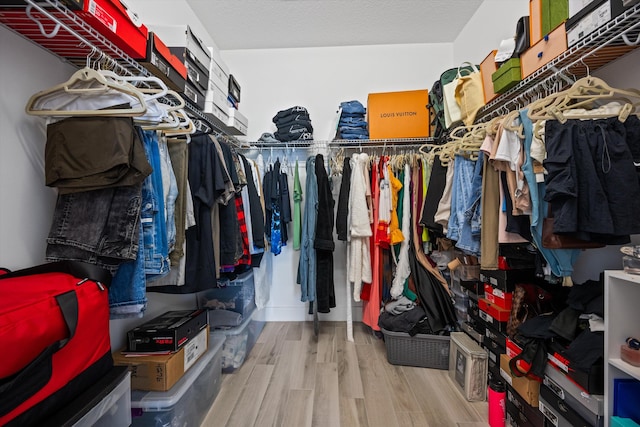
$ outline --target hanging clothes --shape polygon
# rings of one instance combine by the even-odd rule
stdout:
[[[532,213],[530,223],[532,240],[546,261],[554,275],[558,277],[570,277],[573,272],[573,266],[581,252],[579,249],[551,249],[545,248],[542,244],[542,229],[543,219],[547,212],[547,204],[542,198],[545,193],[545,185],[544,180],[538,182],[534,170],[532,152],[531,148],[533,141],[533,125],[527,114],[527,110],[521,110],[520,117],[523,125],[523,129],[525,137],[524,144],[525,161],[523,165],[523,171],[529,185],[532,208]]]
[[[345,241],[349,239],[348,221],[349,211],[349,205],[351,186],[351,178],[352,174],[351,163],[351,159],[347,156],[343,162],[342,175],[336,215],[336,228],[338,240]]]
[[[363,301],[363,322],[375,331],[379,331],[380,329],[378,322],[381,304],[381,285],[380,270],[381,258],[380,247],[376,239],[376,232],[371,237],[372,280],[370,286],[363,286],[361,297]],[[378,212],[380,193],[379,183],[380,177],[378,166],[378,162],[374,161],[371,170],[371,190],[373,197],[373,230],[377,230],[379,225],[378,218]]]
[[[299,177],[299,167],[297,159],[295,165],[293,192],[294,207],[293,216],[293,250],[300,250],[301,242],[301,228],[302,224],[301,205],[303,198],[302,188]]]
[[[316,265],[317,311],[321,313],[327,313],[336,306],[334,285],[333,252],[335,248],[335,244],[333,240],[334,222],[334,202],[327,172],[324,165],[324,159],[322,155],[318,154],[315,161],[315,170],[318,193],[316,229],[314,240],[314,248],[316,252]]]
[[[347,228],[349,232],[347,239],[348,243],[347,250],[347,277],[349,282],[353,284],[353,298],[356,302],[361,301],[361,292],[363,283],[372,283],[372,273],[370,243],[370,238],[372,234],[372,225],[370,221],[370,213],[366,195],[369,190],[366,179],[369,157],[366,153],[356,154],[352,156],[353,170],[351,176],[350,189],[348,203],[348,219]],[[343,192],[341,188],[341,197]]]
[[[484,269],[494,270],[498,269],[498,243],[500,199],[500,185],[499,174],[491,164],[490,159],[491,150],[493,143],[493,139],[488,133],[481,148],[485,155],[483,170],[481,208],[482,221],[481,236],[481,268]]]
[[[297,282],[301,287],[301,302],[307,301],[311,302],[315,301],[316,291],[316,252],[314,248],[314,243],[316,228],[316,223],[318,208],[318,188],[315,170],[315,157],[309,157],[306,162],[306,173],[307,171],[305,190],[306,197],[305,201],[301,243],[301,250],[297,274]]]
[[[398,258],[398,262],[392,284],[391,293],[391,297],[395,299],[399,298],[404,292],[406,282],[410,274],[409,257],[409,247],[411,223],[410,211],[411,207],[409,190],[411,173],[409,165],[405,163],[404,170],[404,182],[403,186],[404,192],[402,199],[402,225],[401,230],[403,237],[400,247],[400,253]]]

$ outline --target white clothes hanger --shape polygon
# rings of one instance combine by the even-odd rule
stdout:
[[[142,115],[148,110],[144,94],[132,85],[119,83],[107,78],[97,70],[85,67],[77,71],[65,82],[39,92],[31,96],[25,108],[26,114],[40,116],[109,116],[134,117]],[[131,108],[82,109],[81,103],[75,102],[84,97],[107,97],[116,98],[122,94],[129,95]],[[54,106],[56,97],[64,101]],[[74,108],[63,109],[69,106]]]

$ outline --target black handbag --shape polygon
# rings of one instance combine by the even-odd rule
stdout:
[[[515,46],[514,51],[511,58],[519,58],[522,53],[527,50],[530,46],[529,20],[529,16],[524,16],[519,19],[516,26],[516,30],[514,38],[515,40]]]

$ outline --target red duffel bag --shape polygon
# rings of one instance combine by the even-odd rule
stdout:
[[[21,426],[46,425],[46,418],[67,404],[110,370],[113,365],[110,346],[108,293],[107,287],[111,279],[109,272],[87,263],[62,261],[0,275],[0,341],[2,345],[0,360],[0,426],[9,425]]]

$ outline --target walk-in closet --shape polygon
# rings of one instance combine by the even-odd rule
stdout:
[[[640,422],[640,239],[640,0],[372,0],[338,1],[0,0],[0,340],[5,342],[0,360],[0,426],[209,427],[228,426],[431,427],[634,427]]]

